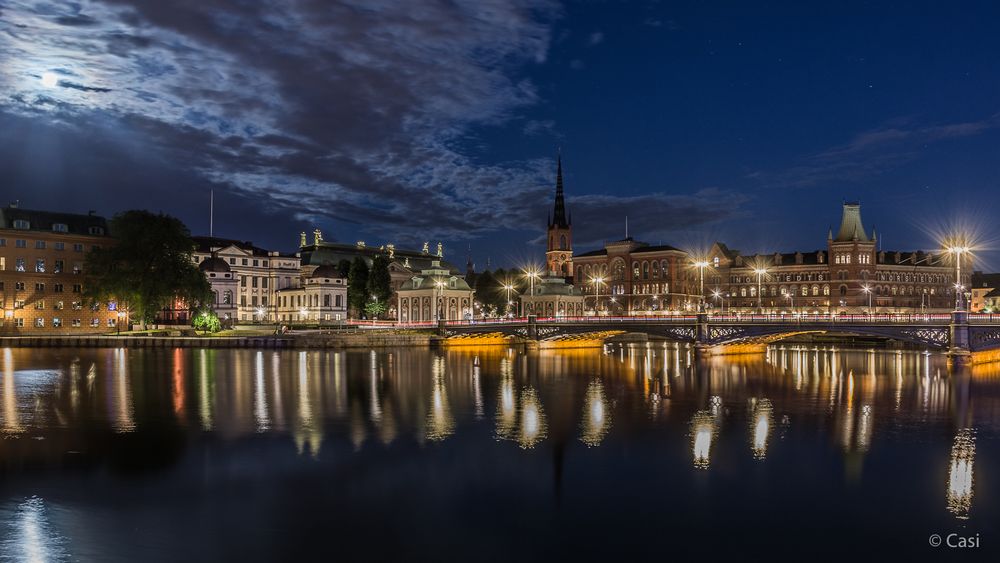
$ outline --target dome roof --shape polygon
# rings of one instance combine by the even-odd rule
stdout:
[[[314,270],[310,277],[315,278],[340,278],[341,276],[339,270],[335,267],[325,263]]]
[[[230,267],[226,261],[216,256],[205,258],[199,265],[199,270],[203,272],[229,272],[231,271]]]

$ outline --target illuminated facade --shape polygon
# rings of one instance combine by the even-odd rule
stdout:
[[[721,243],[714,244],[707,257],[708,267],[705,273],[706,301],[717,309],[728,308],[745,311],[763,310],[767,312],[787,311],[808,312],[860,312],[869,310],[869,302],[872,312],[947,311],[955,307],[955,257],[947,253],[919,251],[904,252],[879,250],[875,231],[869,237],[864,228],[858,203],[844,203],[841,224],[835,236],[832,228],[828,234],[826,250],[745,256]],[[962,286],[968,289],[972,267],[971,256],[962,257]]]
[[[473,291],[458,272],[442,265],[440,261],[434,259],[430,266],[402,284],[396,291],[396,306],[399,313],[399,320],[403,322],[420,322],[440,319],[451,320],[458,320],[472,317]]]
[[[276,294],[277,315],[280,322],[327,323],[336,323],[347,319],[347,281],[334,266],[325,265],[320,267],[310,266],[304,267],[301,278],[292,286],[278,290]]]
[[[555,275],[541,277],[537,283],[533,284],[533,295],[530,290],[520,296],[522,315],[535,315],[547,317],[582,316],[584,312],[584,297],[573,285],[566,283],[565,278]]]
[[[116,329],[119,318],[116,302],[85,304],[83,297],[83,271],[86,253],[93,249],[114,243],[109,235],[107,221],[102,217],[92,214],[73,214],[23,209],[13,205],[0,210],[0,306],[3,310],[0,329],[4,335],[21,335],[65,333],[72,334],[98,333]]]
[[[652,246],[629,238],[607,243],[604,248],[575,256],[575,281],[585,298],[586,311],[604,314],[661,314],[671,311],[690,309],[697,300],[697,295],[691,295],[691,276],[689,254],[679,249],[665,245]]]

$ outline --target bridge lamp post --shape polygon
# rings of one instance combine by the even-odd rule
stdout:
[[[970,252],[971,250],[968,246],[962,245],[954,245],[947,248],[947,251],[955,255],[955,269],[956,275],[955,279],[956,307],[956,311],[963,311],[962,295],[962,291],[964,288],[961,283],[961,266],[962,256]]]
[[[534,295],[533,289],[534,283],[535,278],[540,278],[540,274],[534,270],[525,270],[524,272],[526,277],[529,279],[529,295],[533,297]]]
[[[694,263],[694,266],[698,268],[699,272],[700,286],[698,308],[698,312],[704,312],[704,269],[709,266],[709,262],[702,260]]]
[[[754,272],[757,276],[757,281],[758,289],[757,293],[758,297],[758,313],[762,313],[762,281],[763,277],[768,271],[764,268],[755,268]]]
[[[868,314],[871,315],[872,313],[872,289],[868,284],[862,287],[863,292],[867,294],[868,298]]]
[[[793,291],[789,291],[786,295],[790,302],[790,308],[793,315],[794,315],[795,311],[794,310],[794,293]]]
[[[595,315],[599,315],[599,308],[600,286],[606,280],[602,277],[591,278],[591,282],[594,287],[595,293]]]
[[[510,312],[510,308],[512,304],[511,294],[514,289],[512,284],[507,283],[503,285],[503,289],[506,291],[507,303],[507,308],[506,313],[509,314]]]

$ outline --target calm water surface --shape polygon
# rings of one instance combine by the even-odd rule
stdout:
[[[777,348],[762,356],[717,358],[695,365],[685,349],[663,344],[531,353],[496,348],[462,351],[392,349],[375,352],[212,350],[0,349],[0,561],[383,560],[405,561],[656,560],[823,560],[847,557],[863,560],[997,560],[1000,457],[1000,366],[985,366],[950,375],[942,357],[914,352]],[[930,548],[929,534],[980,536],[980,549]]]

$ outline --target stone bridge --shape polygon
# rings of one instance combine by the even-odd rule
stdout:
[[[526,318],[472,321],[443,321],[436,323],[417,323],[423,326],[435,327],[442,336],[482,333],[497,333],[537,340],[546,340],[572,335],[615,332],[642,333],[691,344],[702,349],[735,344],[765,344],[799,334],[816,333],[870,336],[903,341],[949,352],[952,357],[967,356],[971,353],[1000,349],[1000,315],[976,314],[956,311],[949,314],[807,315],[699,315],[644,317],[605,317],[541,318],[530,316]]]

